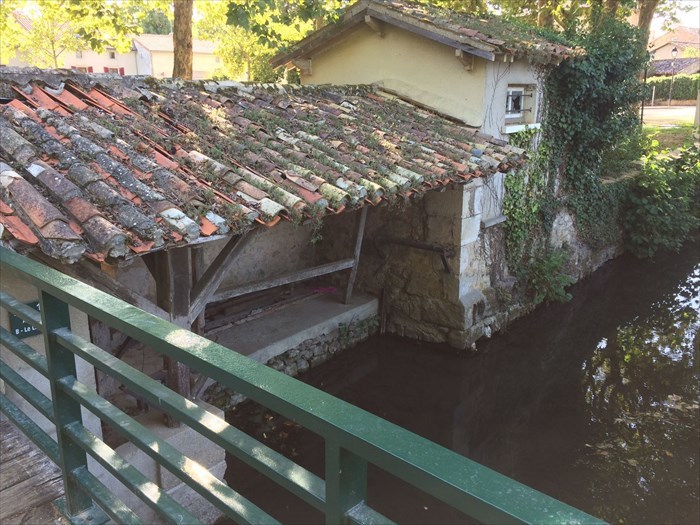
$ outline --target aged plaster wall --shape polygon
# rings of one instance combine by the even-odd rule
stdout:
[[[525,123],[532,124],[539,121],[537,117],[540,109],[539,102],[542,91],[542,87],[535,70],[524,60],[518,60],[512,63],[498,61],[486,63],[484,100],[483,105],[485,109],[482,125],[482,131],[499,138],[508,139],[508,125]],[[527,99],[529,111],[524,114],[523,118],[511,121],[506,118],[506,107],[507,91],[509,86],[527,86],[537,86],[532,97]]]
[[[385,23],[383,37],[379,36],[368,27],[364,26],[351,33],[348,37],[312,56],[311,75],[302,74],[302,84],[369,84],[376,83],[405,97],[476,127],[481,125],[484,118],[483,104],[485,93],[486,60],[475,57],[473,71],[467,71],[456,56],[453,48],[427,39]]]

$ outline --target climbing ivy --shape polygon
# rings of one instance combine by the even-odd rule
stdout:
[[[545,84],[547,111],[543,124],[543,142],[547,144],[548,156],[548,172],[561,181],[560,193],[566,206],[573,212],[580,237],[595,248],[613,240],[617,229],[617,212],[620,193],[614,186],[604,187],[603,176],[614,176],[619,174],[603,172],[605,158],[624,156],[621,147],[629,137],[637,137],[639,127],[637,108],[643,96],[639,75],[648,59],[640,31],[624,22],[602,14],[593,18],[590,26],[582,33],[573,37],[573,43],[585,51],[580,56],[567,60],[547,74]],[[634,153],[634,145],[627,144],[626,153]]]
[[[578,33],[569,35],[569,45],[578,50],[574,56],[557,67],[540,70],[544,86],[545,108],[537,151],[532,152],[527,169],[507,177],[504,208],[509,265],[537,300],[566,300],[568,296],[563,288],[571,281],[564,274],[565,254],[550,249],[548,239],[555,218],[560,210],[567,209],[574,218],[579,238],[595,248],[617,240],[620,235],[619,221],[622,201],[627,185],[623,176],[631,168],[631,161],[640,157],[639,126],[636,109],[643,95],[638,75],[648,60],[640,32],[626,23],[600,14],[591,17],[589,25]],[[524,135],[510,138],[512,142],[522,147],[532,143],[529,129]]]

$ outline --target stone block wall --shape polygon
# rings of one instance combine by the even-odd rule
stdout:
[[[501,211],[504,175],[498,174],[486,179],[475,179],[462,186],[425,194],[421,200],[410,201],[400,206],[374,208],[369,211],[357,282],[358,288],[381,297],[386,331],[415,339],[436,342],[445,342],[457,348],[468,348],[482,335],[489,335],[519,313],[518,309],[501,303],[497,289],[513,287],[506,264]],[[323,245],[318,247],[329,261],[336,259],[341,250],[351,241],[354,232],[348,228],[349,222],[332,217],[326,220]],[[445,253],[449,268],[444,267],[440,251],[421,249],[414,243],[422,243]]]

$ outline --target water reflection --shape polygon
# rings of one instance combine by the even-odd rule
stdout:
[[[613,523],[698,523],[698,449],[700,445],[698,422],[698,334],[700,327],[700,244],[687,245],[682,253],[660,257],[652,262],[624,258],[609,264],[573,289],[574,300],[564,305],[544,306],[492,339],[479,342],[480,352],[473,356],[457,354],[447,348],[388,337],[374,339],[327,362],[303,376],[303,380],[565,502]],[[249,406],[229,416],[232,421],[317,474],[323,473],[323,440],[277,417]],[[370,471],[369,502],[380,511],[400,523],[464,523],[464,518],[375,471]],[[304,508],[236,463],[227,474],[237,488],[257,502],[256,494],[271,502],[268,510],[281,521],[303,523],[321,522],[323,517]]]
[[[611,339],[602,338],[591,357],[584,361],[586,387],[585,396],[593,426],[592,441],[579,463],[592,471],[594,482],[591,486],[597,513],[628,523],[666,523],[697,522],[697,516],[688,515],[684,501],[698,501],[698,370],[696,363],[700,322],[700,264],[672,291],[652,305],[651,314],[620,325]],[[624,492],[625,498],[609,497]]]

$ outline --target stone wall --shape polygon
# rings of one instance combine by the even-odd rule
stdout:
[[[400,206],[372,208],[368,217],[357,283],[358,288],[381,297],[384,326],[387,331],[415,339],[436,342],[445,342],[456,348],[468,348],[479,338],[501,328],[510,319],[522,313],[524,307],[512,306],[503,300],[514,281],[509,277],[505,257],[501,209],[504,174],[497,174],[485,179],[475,179],[463,186],[425,194],[421,200],[407,202]],[[324,239],[333,236],[320,247],[328,260],[333,260],[352,237],[353,231],[335,218],[329,218],[324,229]],[[447,264],[443,263],[443,253]]]
[[[334,355],[367,339],[378,331],[379,321],[377,315],[363,320],[342,324],[335,329],[304,341],[300,344],[273,358],[265,363],[272,368],[288,375],[295,376],[307,370],[324,362]],[[209,403],[223,410],[228,410],[233,406],[245,400],[244,396],[216,383],[205,392],[204,399]]]

